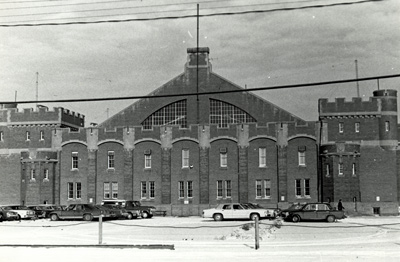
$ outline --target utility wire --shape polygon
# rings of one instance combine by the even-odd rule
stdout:
[[[159,7],[181,6],[182,5],[193,5],[199,3],[199,2],[190,2],[171,4],[147,5],[142,6],[120,7],[110,8],[92,9],[78,10],[74,10],[73,13],[95,12],[106,11],[122,10],[131,9],[139,9]],[[320,0],[305,0],[301,1],[284,1],[277,3],[252,4],[240,5],[233,5],[229,6],[217,7],[202,8],[202,10],[222,8],[228,8],[226,7],[233,8],[245,7],[264,6],[274,5],[291,4],[296,3],[315,2],[322,1]],[[4,15],[0,16],[1,17],[10,17],[33,16],[44,15],[67,14],[71,14],[71,10],[66,12],[58,12],[36,13],[26,14],[8,15]],[[217,3],[224,2],[232,0],[211,0],[209,1],[200,2],[201,3],[202,4]],[[168,10],[163,11],[154,11],[154,13],[165,12],[171,12]],[[187,9],[187,11],[196,10],[198,9]],[[135,14],[142,14],[140,13],[132,13]],[[6,9],[0,9],[0,11]],[[42,21],[41,19],[37,21]]]
[[[129,2],[133,2],[131,1],[138,2],[143,2],[140,0],[115,0],[113,1],[108,1],[90,2],[77,3],[69,4],[63,4],[47,5],[23,7],[19,7],[1,8],[0,10],[13,10],[30,9],[47,8],[58,7],[73,6],[84,5],[103,4],[112,3]]]
[[[226,12],[206,14],[201,15],[197,16],[196,14],[191,15],[175,16],[156,17],[150,18],[140,18],[126,19],[110,20],[106,20],[79,22],[50,23],[43,23],[33,24],[29,23],[17,24],[0,24],[0,27],[24,27],[45,26],[68,25],[82,25],[89,24],[112,23],[130,22],[137,21],[145,21],[166,20],[170,20],[190,18],[199,17],[227,16],[234,15],[239,15],[255,13],[263,13],[283,11],[289,11],[307,9],[321,8],[339,6],[343,6],[373,2],[381,2],[387,0],[362,0],[364,1],[350,2],[345,2],[329,4],[314,5],[298,7],[284,8],[280,8],[264,10],[239,11],[237,12]],[[25,21],[23,21],[13,22],[16,23],[21,23]],[[127,15],[134,15],[132,14],[124,14]],[[87,17],[80,17],[83,18],[89,18]]]
[[[348,79],[331,81],[300,84],[286,85],[268,87],[264,87],[241,89],[230,90],[222,91],[204,92],[196,93],[184,93],[164,95],[156,95],[134,96],[117,97],[97,98],[75,99],[46,100],[42,100],[36,101],[37,100],[17,101],[0,101],[0,104],[16,104],[39,103],[53,103],[76,102],[92,102],[101,101],[122,100],[143,99],[154,98],[177,97],[187,96],[208,95],[221,94],[259,91],[280,89],[284,89],[316,86],[337,84],[348,83],[359,81],[367,81],[381,79],[396,78],[400,77],[400,74],[395,74],[393,75],[383,75],[379,76],[369,77],[354,79]]]

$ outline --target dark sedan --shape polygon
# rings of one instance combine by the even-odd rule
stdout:
[[[314,220],[319,220],[323,221],[332,222],[336,221],[337,219],[341,219],[345,218],[344,212],[337,210],[333,208],[327,203],[308,203],[304,204],[299,204],[293,205],[288,209],[282,210],[281,215],[285,220],[294,222]]]
[[[55,210],[50,213],[49,216],[52,221],[56,221],[60,219],[82,219],[85,221],[90,221],[101,216],[105,218],[116,218],[116,213],[108,209],[102,208],[98,206],[89,204],[74,204],[69,206],[64,210]]]

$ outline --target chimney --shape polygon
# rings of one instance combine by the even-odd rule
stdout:
[[[196,48],[188,48],[187,51],[188,54],[186,66],[188,68],[196,68],[197,66],[197,56],[199,59],[198,64],[199,68],[207,68],[210,66],[209,59],[209,48],[207,47],[199,47],[198,49]]]

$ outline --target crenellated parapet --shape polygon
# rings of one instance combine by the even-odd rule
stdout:
[[[362,98],[354,98],[350,101],[346,101],[345,98],[336,98],[334,102],[331,102],[327,99],[319,99],[319,119],[332,118],[355,118],[353,117],[367,118],[380,116],[381,114],[380,100],[375,97],[370,97],[368,101],[363,101]]]
[[[328,99],[319,99],[319,118],[321,122],[321,136],[323,139],[323,143],[331,144],[342,141],[361,143],[370,146],[380,146],[385,149],[394,150],[397,148],[398,140],[397,127],[398,123],[397,114],[397,90],[383,89],[385,90],[377,90],[373,92],[373,97],[370,97],[368,101],[364,101],[360,98],[354,98],[350,101],[347,101],[343,98],[338,98],[333,102],[329,102]]]
[[[61,116],[61,122],[62,126],[66,126],[71,127],[69,126],[76,128],[84,127],[85,121],[85,116],[79,113],[74,112],[64,108],[60,108],[61,111],[62,109]]]
[[[0,107],[0,125],[8,126],[12,127],[35,126],[67,127],[72,128],[77,128],[84,127],[84,122],[85,116],[80,114],[61,107],[56,107],[50,110],[45,106],[39,106],[35,109],[31,108],[26,108],[21,111],[19,111],[17,107],[6,107],[2,106],[4,107]]]

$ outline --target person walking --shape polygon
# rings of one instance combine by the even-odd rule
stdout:
[[[341,211],[345,209],[343,206],[342,201],[343,200],[339,199],[338,206],[339,207],[337,207],[339,211]]]

